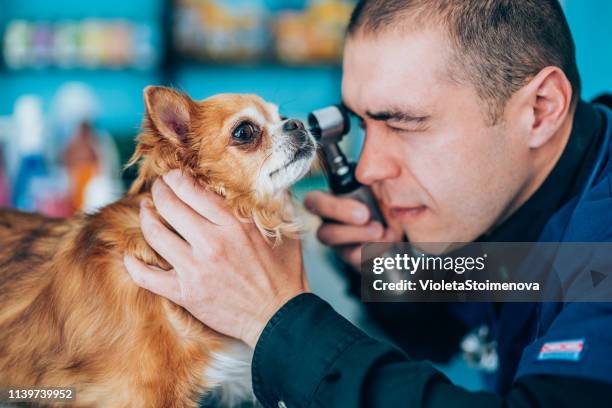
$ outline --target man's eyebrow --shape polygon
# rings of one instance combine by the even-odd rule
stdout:
[[[425,121],[429,119],[430,115],[423,114],[419,114],[415,112],[410,112],[405,110],[397,109],[393,109],[377,112],[366,111],[367,116],[374,120],[380,121],[384,121],[391,120],[403,122],[416,122],[420,123]],[[342,105],[350,115],[357,117],[361,117],[351,109],[346,103],[347,102],[342,101]]]
[[[367,111],[366,114],[367,116],[374,120],[379,121],[390,121],[388,120],[403,122],[422,122],[429,118],[429,115],[418,114],[416,113],[412,113],[400,110],[390,110],[388,111],[373,112]]]

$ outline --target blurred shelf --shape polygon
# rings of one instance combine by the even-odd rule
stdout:
[[[294,63],[283,61],[277,58],[270,57],[251,60],[246,59],[244,60],[214,60],[205,58],[187,57],[181,56],[171,64],[178,67],[209,68],[231,68],[248,69],[252,68],[257,69],[271,69],[276,68],[280,69],[293,70],[311,69],[318,70],[342,70],[341,62],[316,62],[308,63],[304,62],[300,63]]]
[[[53,24],[64,21],[76,22],[92,18],[96,20],[119,20],[146,24],[152,28],[155,47],[161,52],[154,65],[143,69],[130,66],[101,66],[93,67],[77,65],[64,68],[54,65],[13,69],[0,64],[0,88],[3,92],[0,102],[0,116],[12,114],[14,102],[21,95],[31,93],[41,95],[46,113],[50,111],[55,93],[66,82],[80,81],[90,85],[102,107],[97,125],[106,129],[113,134],[129,140],[138,132],[144,109],[142,98],[143,87],[154,84],[173,86],[184,90],[197,99],[224,92],[255,93],[272,102],[279,104],[283,113],[302,119],[314,108],[337,102],[340,98],[341,67],[339,63],[322,62],[310,64],[290,63],[280,60],[266,51],[266,57],[255,61],[211,61],[182,55],[170,47],[173,42],[173,0],[94,0],[87,2],[75,2],[71,0],[56,0],[51,2],[40,0],[0,0],[2,4],[0,15],[0,39],[7,23],[16,19]],[[264,0],[269,10],[301,9],[308,3],[304,0]]]
[[[123,18],[137,20],[160,19],[165,10],[167,0],[115,0],[91,1],[57,0],[50,1],[42,0],[27,1],[19,0],[0,0],[2,4],[2,11],[0,15],[0,25],[4,19],[28,19],[49,20],[80,19],[94,16],[98,18]]]
[[[340,89],[341,69],[337,66],[291,66],[276,64],[255,65],[247,67],[236,65],[206,65],[193,63],[176,66],[173,71],[171,85],[181,88],[197,99],[201,99],[213,94],[225,92],[234,93],[255,93],[268,100],[279,105],[283,113],[294,115],[305,115],[314,108],[337,102],[340,97]]]
[[[16,69],[9,68],[5,67],[0,67],[0,76],[23,75],[33,76],[42,75],[58,75],[63,76],[67,75],[82,76],[93,74],[93,75],[120,74],[132,74],[149,74],[157,72],[159,68],[158,66],[144,68],[140,68],[128,66],[124,67],[115,67],[105,66],[93,67],[77,66],[64,68],[64,67],[55,66],[33,67],[20,68]]]

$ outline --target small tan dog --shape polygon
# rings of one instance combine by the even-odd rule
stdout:
[[[297,229],[287,188],[307,172],[316,154],[314,139],[299,121],[281,119],[277,107],[253,95],[221,94],[197,103],[182,93],[164,87],[148,87],[145,91],[146,113],[136,151],[130,163],[140,162],[139,175],[124,198],[92,214],[59,220],[13,211],[0,211],[0,387],[76,387],[76,406],[107,407],[194,407],[202,394],[215,394],[221,405],[232,405],[253,398],[250,379],[251,349],[209,329],[180,307],[135,285],[124,268],[123,257],[127,252],[149,264],[169,270],[169,265],[146,244],[139,227],[139,202],[150,195],[151,185],[157,177],[172,169],[180,169],[210,189],[224,196],[239,218],[253,221],[264,235],[276,239]]]

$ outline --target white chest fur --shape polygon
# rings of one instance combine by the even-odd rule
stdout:
[[[232,407],[247,402],[256,403],[256,399],[252,389],[251,372],[251,364],[253,356],[253,351],[250,347],[243,343],[238,341],[231,341],[224,350],[212,353],[212,359],[204,374],[204,379],[211,389],[212,396],[217,406],[224,407]]]

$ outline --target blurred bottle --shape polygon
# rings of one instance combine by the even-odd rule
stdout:
[[[83,198],[82,211],[89,213],[96,211],[102,207],[119,199],[123,194],[123,185],[121,181],[121,169],[118,150],[113,139],[108,133],[102,132],[96,132],[96,150],[99,160],[98,172],[88,183],[85,189]]]
[[[311,63],[339,63],[341,59],[345,29],[350,17],[351,12],[354,6],[352,2],[345,0],[309,0],[305,10],[283,10],[279,12],[274,22],[275,44],[276,54],[281,61],[288,63],[306,64]]]
[[[65,68],[72,68],[78,65],[79,50],[80,44],[80,35],[79,26],[77,23],[70,21],[63,21],[56,25],[55,28],[53,50],[53,60],[58,67]]]
[[[85,192],[88,184],[97,174],[100,168],[98,155],[96,149],[96,138],[94,131],[89,122],[84,122],[76,129],[76,133],[68,144],[63,155],[63,161],[69,176],[71,188],[70,189],[70,195],[72,207],[76,210],[81,210],[83,207]]]
[[[94,91],[86,83],[70,82],[63,85],[54,97],[51,105],[52,145],[49,149],[51,159],[61,162],[69,187],[71,204],[74,211],[91,212],[118,199],[122,195],[121,168],[118,150],[111,135],[107,132],[94,126],[102,107]]]
[[[18,150],[19,162],[13,189],[13,205],[17,208],[26,211],[36,211],[36,192],[33,187],[34,181],[38,178],[44,178],[48,173],[47,165],[43,153],[43,136],[44,122],[41,99],[33,95],[24,95],[18,99],[15,106],[14,119],[18,140]]]
[[[175,45],[180,52],[185,53],[197,58],[210,59],[216,61],[252,61],[265,55],[270,41],[267,24],[268,12],[263,0],[204,0],[196,2],[188,0],[178,0],[175,28]]]
[[[54,33],[51,24],[46,22],[41,22],[34,25],[34,29],[32,35],[32,48],[33,66],[37,68],[41,68],[49,66],[52,62],[53,38]]]
[[[14,20],[7,24],[4,39],[4,59],[7,66],[12,69],[18,69],[31,64],[31,55],[30,51],[32,39],[32,28],[30,24],[22,20]]]

